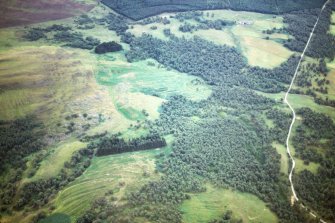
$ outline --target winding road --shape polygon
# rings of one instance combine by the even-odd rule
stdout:
[[[293,116],[290,126],[286,141],[286,146],[288,155],[292,162],[292,166],[289,175],[289,179],[293,196],[294,199],[293,202],[299,200],[295,191],[294,186],[292,179],[292,177],[296,163],[291,153],[289,146],[289,142],[292,130],[294,124],[296,119],[296,115],[295,111],[287,99],[295,80],[301,63],[304,57],[306,50],[307,50],[313,35],[316,27],[317,27],[320,17],[326,6],[330,0],[327,0],[321,9],[321,10],[315,23],[305,47],[301,55],[300,54],[300,59],[297,65],[294,75],[292,79],[289,87],[285,95],[284,99],[284,103],[286,103],[289,107],[292,112]],[[313,212],[309,212],[311,216],[315,217],[317,216]],[[326,223],[324,220],[320,219],[320,222],[325,223]],[[304,205],[300,204],[303,208],[307,209]]]

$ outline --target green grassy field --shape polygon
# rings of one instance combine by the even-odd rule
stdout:
[[[160,176],[154,173],[155,165],[155,155],[161,152],[159,150],[153,150],[149,151],[145,151],[108,156],[94,158],[90,167],[85,171],[83,175],[78,178],[59,193],[55,201],[56,209],[53,213],[61,213],[70,216],[72,220],[84,213],[89,208],[92,201],[96,198],[104,195],[107,191],[112,190],[116,193],[113,194],[118,198],[117,201],[122,203],[122,197],[129,192],[134,190],[150,180],[156,179]],[[143,173],[149,173],[150,177],[144,177]],[[124,186],[120,186],[120,183],[124,183]]]
[[[132,63],[128,63],[125,58],[123,53],[117,53],[98,57],[99,63],[99,69],[96,76],[97,81],[100,85],[108,88],[110,93],[110,97],[118,113],[122,115],[126,120],[131,121],[143,120],[147,118],[152,120],[158,118],[159,114],[158,110],[161,104],[172,95],[179,94],[183,95],[188,98],[196,101],[207,98],[211,92],[210,88],[199,78],[172,70],[168,70],[157,62],[152,60],[148,60]],[[148,117],[144,116],[143,109],[148,115]]]
[[[287,153],[286,148],[285,146],[280,144],[276,142],[275,142],[271,145],[275,148],[276,148],[277,153],[281,155],[281,165],[280,169],[281,173],[283,173],[287,175],[289,170],[289,158]]]
[[[64,166],[65,161],[70,161],[72,154],[80,149],[85,148],[87,143],[83,143],[74,139],[70,139],[70,140],[61,143],[60,145],[56,145],[55,148],[48,150],[49,154],[41,163],[40,167],[32,179],[29,180],[33,181],[41,179],[45,179],[56,176]]]
[[[327,67],[330,68],[330,71],[327,76],[326,79],[329,80],[330,84],[326,87],[328,87],[328,91],[327,96],[329,99],[335,100],[335,60],[329,63],[327,63]]]
[[[289,102],[290,102],[294,109],[302,108],[303,107],[307,107],[313,110],[313,111],[322,113],[328,115],[335,121],[335,117],[334,108],[327,106],[319,105],[315,103],[312,97],[304,95],[290,94],[288,98]]]
[[[131,63],[127,62],[122,53],[117,54],[113,54],[114,60],[112,60],[106,56],[101,56],[99,59],[100,63],[97,78],[99,84],[116,88],[118,93],[121,94],[126,92],[137,93],[142,93],[146,95],[156,95],[164,99],[175,94],[180,94],[192,100],[201,100],[207,98],[211,92],[210,88],[199,78],[191,75],[184,74],[174,70],[168,70],[161,65],[157,61],[151,60],[147,60]],[[193,83],[196,81],[201,83]]]
[[[330,31],[334,36],[335,34],[335,25],[332,24],[335,24],[335,12],[333,12],[331,18],[331,23],[332,23],[330,27]]]
[[[225,211],[229,210],[233,211],[233,216],[243,220],[243,222],[262,222],[266,223],[279,222],[275,214],[274,214],[267,208],[265,203],[255,196],[247,193],[243,193],[236,191],[228,189],[217,189],[210,185],[207,185],[207,191],[203,193],[195,194],[191,194],[191,199],[184,201],[180,208],[183,213],[183,222],[188,223],[200,223],[207,222],[216,218],[220,218]]]

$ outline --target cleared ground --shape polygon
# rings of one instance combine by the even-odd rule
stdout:
[[[208,222],[214,219],[220,218],[225,211],[229,210],[233,211],[233,216],[243,220],[243,222],[262,222],[266,223],[279,222],[275,214],[274,214],[267,208],[265,203],[255,196],[247,193],[243,193],[236,191],[228,189],[217,189],[210,185],[207,185],[207,191],[203,193],[195,194],[191,194],[191,199],[184,201],[180,208],[183,213],[183,221],[189,223],[199,223]]]

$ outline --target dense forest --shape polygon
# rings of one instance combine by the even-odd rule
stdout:
[[[151,149],[160,148],[166,146],[166,142],[165,139],[160,137],[160,136],[156,134],[154,135],[150,135],[143,137],[126,141],[123,139],[116,136],[102,138],[96,146],[97,146],[97,150],[96,155],[99,156],[109,155],[113,154],[117,154],[127,152],[131,152],[135,151]]]
[[[227,9],[259,12],[266,13],[272,13],[274,14],[304,9],[316,8],[320,8],[325,1],[326,0],[316,0],[310,1],[298,0],[294,1],[286,0],[273,0],[269,1],[257,0],[243,0],[239,1],[219,0],[208,1],[204,0],[186,0],[182,1],[176,0],[161,0],[157,1],[153,0],[128,0],[124,1],[112,0],[102,0],[102,3],[113,9],[119,13],[132,19],[137,20],[165,12],[188,11],[193,10],[216,9]]]
[[[95,47],[95,53],[100,54],[102,54],[110,52],[115,52],[120,51],[124,48],[121,47],[123,46],[119,44],[114,41],[110,42],[106,42],[102,43]]]
[[[27,157],[33,153],[37,152],[45,145],[44,138],[45,133],[43,132],[42,123],[34,117],[28,117],[23,119],[19,119],[14,121],[0,121],[0,175],[2,180],[0,182],[0,205],[5,208],[13,203],[13,198],[17,191],[18,182],[22,179],[22,174],[27,168]]]
[[[309,171],[305,170],[295,176],[296,188],[301,197],[312,209],[316,210],[332,222],[335,220],[335,216],[333,211],[335,208],[335,193],[335,155],[334,150],[335,140],[335,125],[330,117],[320,113],[314,112],[308,108],[304,108],[297,111],[297,115],[302,116],[302,123],[297,127],[295,136],[292,141],[297,153],[296,156],[304,160],[307,165],[311,162],[316,162],[320,164],[316,174]]]

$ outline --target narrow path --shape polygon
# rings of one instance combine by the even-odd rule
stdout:
[[[294,124],[296,119],[296,115],[295,111],[287,99],[290,92],[292,88],[298,72],[301,63],[304,57],[306,50],[307,50],[313,35],[316,27],[318,24],[320,17],[326,6],[330,0],[327,0],[321,9],[321,10],[317,18],[317,20],[310,34],[309,38],[303,51],[301,55],[300,54],[300,59],[297,65],[294,75],[292,79],[289,87],[285,95],[284,101],[289,107],[292,112],[293,116],[290,126],[286,141],[287,152],[292,162],[292,165],[291,170],[289,174],[289,179],[293,196],[293,203],[299,200],[295,191],[294,185],[292,179],[292,177],[296,163],[291,153],[289,146],[289,142],[292,130]],[[313,212],[309,212],[311,216],[316,217],[316,216]],[[321,219],[320,221],[324,223],[326,222]],[[302,205],[303,208],[307,209],[306,207]]]

